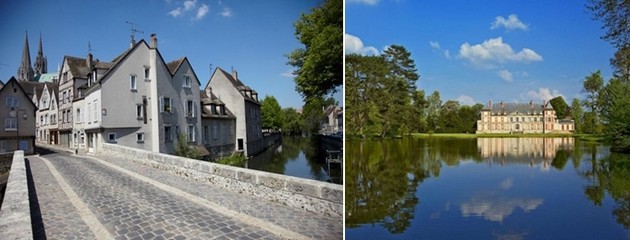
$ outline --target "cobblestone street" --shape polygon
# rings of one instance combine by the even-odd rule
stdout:
[[[108,156],[82,156],[61,152],[49,152],[43,151],[40,156],[28,156],[27,161],[32,177],[32,187],[37,195],[31,197],[31,208],[40,211],[42,216],[36,216],[38,211],[33,211],[35,238],[68,239],[341,239],[343,230],[342,219],[321,216],[293,209],[277,204],[194,181],[121,159]]]

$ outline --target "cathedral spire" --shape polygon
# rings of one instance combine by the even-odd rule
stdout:
[[[32,81],[34,77],[33,76],[33,69],[31,66],[30,54],[28,42],[28,36],[26,31],[24,45],[21,62],[17,73],[19,82],[20,81]]]
[[[34,71],[36,75],[40,75],[46,73],[47,73],[47,60],[44,56],[43,54],[42,39],[41,32],[40,34],[38,50],[36,58],[34,67]]]

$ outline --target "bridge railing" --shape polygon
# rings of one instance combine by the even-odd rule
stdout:
[[[23,151],[19,150],[14,152],[4,197],[2,205],[0,209],[0,235],[4,236],[11,239],[33,239],[32,225],[27,178],[27,171]]]
[[[103,143],[102,154],[118,156],[141,164],[199,181],[206,182],[216,186],[240,193],[251,195],[269,201],[281,203],[290,207],[328,216],[343,217],[343,186],[335,184],[254,170],[235,167],[181,157],[122,146],[114,144]]]

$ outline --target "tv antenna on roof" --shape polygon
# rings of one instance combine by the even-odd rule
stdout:
[[[132,22],[126,21],[125,22],[125,23],[130,25],[131,34],[130,35],[131,39],[131,43],[134,44],[135,44],[135,38],[134,40],[135,34],[136,33],[144,33],[144,32],[138,29],[139,25],[136,24]]]

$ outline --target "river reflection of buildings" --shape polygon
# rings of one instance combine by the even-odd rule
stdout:
[[[483,159],[487,160],[492,164],[528,164],[532,166],[541,163],[544,167],[548,167],[550,162],[555,158],[558,150],[572,150],[574,146],[574,138],[567,138],[477,138],[477,145],[480,155]]]

